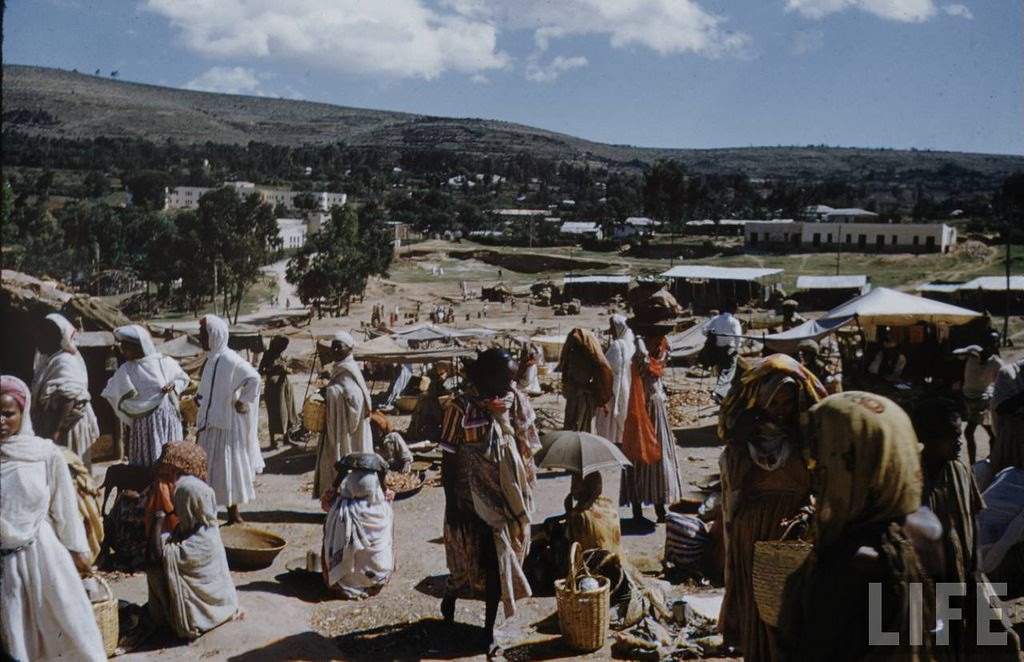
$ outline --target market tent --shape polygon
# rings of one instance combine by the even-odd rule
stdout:
[[[679,359],[684,358],[698,354],[703,347],[707,338],[703,331],[703,324],[697,324],[680,333],[668,335],[667,339],[670,349],[670,357],[674,359]]]
[[[874,325],[903,326],[924,322],[937,324],[958,325],[965,324],[982,315],[976,311],[894,290],[889,288],[879,287],[866,294],[856,298],[829,311],[819,321],[856,316],[862,326]]]
[[[957,325],[965,324],[981,316],[979,312],[886,288],[879,287],[864,295],[855,298],[829,311],[819,319],[806,322],[787,331],[758,338],[774,351],[792,351],[800,341],[808,339],[816,340],[846,324],[855,321],[864,327],[889,326],[906,326],[924,322],[936,324]]]

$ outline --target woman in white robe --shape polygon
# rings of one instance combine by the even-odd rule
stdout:
[[[325,427],[318,447],[316,471],[314,475],[313,498],[320,498],[331,488],[337,475],[335,464],[350,453],[374,453],[369,415],[372,409],[371,396],[360,369],[352,354],[356,342],[348,332],[337,332],[332,341],[332,348],[336,360],[333,364],[331,380],[325,391],[326,416]]]
[[[212,629],[240,615],[238,597],[229,569],[216,517],[217,504],[213,490],[199,478],[187,475],[178,479],[173,496],[174,512],[179,521],[173,533],[160,535],[163,513],[156,513],[152,533],[157,563],[147,571],[149,594],[148,611],[155,624],[167,624],[178,637],[193,640]]]
[[[200,341],[208,353],[198,391],[199,411],[197,415],[197,434],[199,443],[207,454],[209,482],[215,493],[218,506],[228,506],[228,524],[243,522],[237,506],[255,499],[254,478],[264,467],[258,439],[258,406],[261,382],[258,371],[228,346],[229,329],[225,320],[209,314],[200,321]]]
[[[76,567],[91,574],[87,557],[90,551],[69,471],[60,449],[51,441],[35,436],[28,412],[31,401],[28,387],[16,378],[3,375],[0,379],[0,577],[0,629],[4,651],[12,658],[25,661],[63,658],[69,660],[106,660],[104,646],[90,603]]]
[[[129,465],[150,467],[157,461],[166,443],[184,439],[178,403],[179,395],[189,386],[189,377],[174,359],[158,353],[147,330],[138,324],[115,328],[114,335],[121,344],[126,360],[109,380],[102,393],[120,420],[129,427],[128,458]]]
[[[596,419],[596,434],[603,437],[616,444],[621,444],[627,415],[632,377],[632,362],[635,350],[635,342],[634,335],[627,325],[626,318],[621,315],[613,315],[610,321],[610,332],[612,339],[605,356],[612,370],[612,397],[605,405],[598,409]]]
[[[48,314],[39,334],[36,364],[31,391],[33,404],[30,413],[34,427],[40,435],[68,448],[82,459],[87,468],[91,468],[91,446],[99,436],[98,422],[92,407],[86,365],[78,350],[75,338],[77,332],[73,325],[59,313]]]
[[[394,494],[385,495],[380,481],[387,469],[386,463],[378,456],[370,454],[352,454],[339,464],[342,471],[348,471],[340,481],[340,488],[331,489],[325,496],[330,505],[324,527],[323,555],[325,570],[325,584],[350,599],[360,599],[376,594],[389,581],[395,566],[395,555],[393,545],[393,514],[389,498]]]

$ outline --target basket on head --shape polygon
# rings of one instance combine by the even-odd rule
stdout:
[[[183,395],[180,399],[179,404],[179,408],[183,422],[189,425],[194,425],[197,420],[199,407],[195,400],[194,396],[188,395]]]
[[[607,578],[591,574],[582,559],[582,550],[579,543],[574,542],[570,549],[569,570],[566,578],[555,581],[557,610],[561,632],[568,647],[579,652],[588,652],[600,649],[607,639],[609,626],[609,610],[610,584]],[[582,577],[589,577],[598,581],[599,589],[581,592],[577,587],[577,582]]]
[[[754,599],[761,619],[770,626],[777,626],[783,600],[786,582],[803,564],[813,548],[812,544],[803,541],[781,540],[755,542],[754,547],[752,574],[752,584]]]
[[[302,423],[306,430],[316,433],[320,432],[324,429],[326,418],[326,406],[324,401],[319,399],[309,398],[304,402],[302,410]]]
[[[104,590],[106,594],[106,599],[92,601],[92,607],[97,624],[102,637],[105,653],[109,657],[113,655],[119,642],[119,620],[118,601],[106,580],[98,575],[94,575],[97,582]]]

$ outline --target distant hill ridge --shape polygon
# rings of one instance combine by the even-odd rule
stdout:
[[[292,146],[341,142],[353,147],[370,147],[398,151],[425,148],[442,148],[465,153],[503,157],[525,152],[537,157],[602,165],[615,169],[634,169],[661,159],[677,159],[696,173],[743,173],[752,178],[894,180],[913,174],[973,178],[991,186],[1015,171],[1024,170],[1024,156],[927,151],[823,147],[768,147],[701,149],[643,148],[599,143],[523,125],[495,120],[449,118],[338,106],[322,103],[191,91],[122,81],[56,69],[19,65],[3,65],[3,127],[41,136],[73,138],[128,137],[160,142],[170,139],[183,143],[245,144],[251,141]]]

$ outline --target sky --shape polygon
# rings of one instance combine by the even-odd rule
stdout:
[[[300,99],[349,106],[435,115],[506,120],[607,143],[653,147],[696,148],[822,144],[838,146],[934,149],[1024,155],[1024,1],[1009,0],[7,0],[4,21],[3,62],[73,69],[138,82],[208,91]]]

